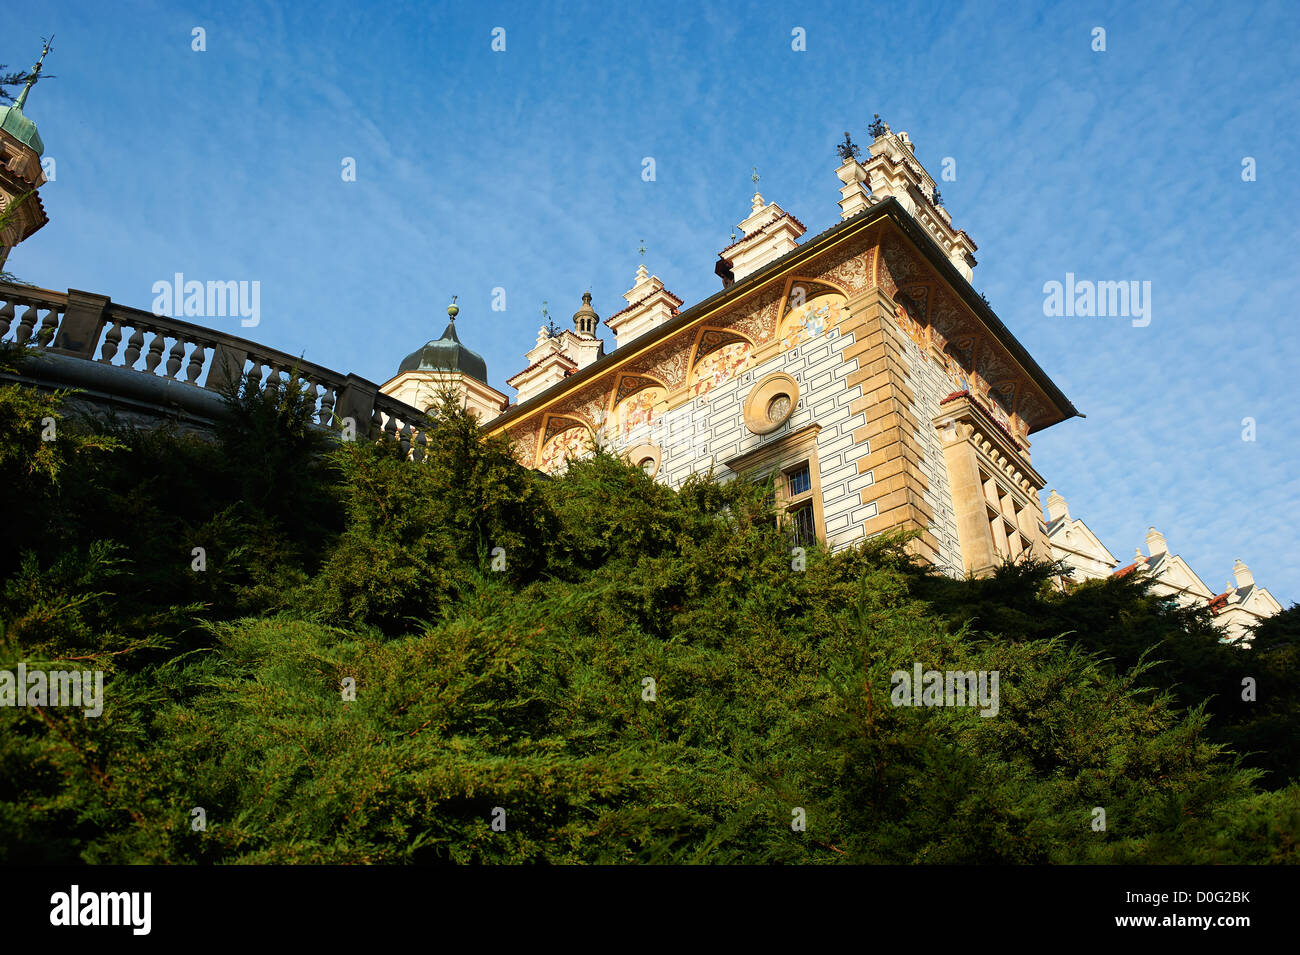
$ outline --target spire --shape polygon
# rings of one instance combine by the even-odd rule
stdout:
[[[30,90],[39,77],[45,56],[50,52],[53,38],[53,33],[50,38],[44,42],[43,50],[38,61],[34,66],[30,76],[15,102],[15,108],[22,112]]]

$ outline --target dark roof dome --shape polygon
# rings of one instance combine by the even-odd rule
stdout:
[[[448,307],[449,323],[441,338],[429,341],[425,345],[408,355],[399,365],[398,374],[410,371],[460,372],[483,383],[488,384],[486,364],[482,357],[461,344],[455,330],[455,318],[459,311],[453,299],[453,304]]]

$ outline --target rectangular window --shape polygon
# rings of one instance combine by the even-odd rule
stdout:
[[[806,462],[798,467],[786,473],[788,485],[788,496],[792,498],[804,493],[811,491],[812,487],[810,469]]]
[[[816,542],[815,518],[812,503],[807,503],[791,510],[789,514],[795,546],[810,546]]]
[[[824,539],[821,491],[816,453],[816,438],[821,426],[814,424],[793,433],[786,438],[727,461],[726,465],[734,472],[760,484],[770,482],[765,489],[765,495],[773,510],[776,523],[786,537],[800,546],[810,546]]]

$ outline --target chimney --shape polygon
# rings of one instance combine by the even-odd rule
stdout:
[[[752,198],[750,215],[736,227],[745,234],[743,238],[718,254],[734,280],[738,282],[797,247],[797,240],[807,231],[805,226],[775,203],[765,203],[760,193],[756,192]]]
[[[874,138],[869,148],[870,156],[863,165],[873,203],[891,196],[923,227],[943,250],[952,264],[969,283],[973,277],[973,268],[977,263],[973,253],[978,248],[965,232],[954,228],[947,210],[943,208],[937,184],[915,156],[915,146],[906,132],[893,133],[888,125],[877,117],[868,129]]]
[[[851,142],[850,134],[845,131],[845,142],[836,147],[843,162],[836,172],[843,185],[839,202],[842,219],[847,220],[870,206],[871,202],[868,192],[864,184],[869,176],[859,160],[860,148]]]
[[[635,285],[623,296],[628,303],[628,307],[606,319],[605,323],[615,335],[615,347],[620,348],[639,336],[676,316],[683,300],[665,288],[663,282],[656,276],[650,275],[643,264],[638,267]]]
[[[1146,541],[1148,552],[1152,558],[1168,552],[1166,540],[1164,536],[1157,531],[1154,527],[1150,527],[1146,537]]]
[[[1248,587],[1253,586],[1254,582],[1253,576],[1248,567],[1238,559],[1234,562],[1233,571],[1233,575],[1238,589],[1244,589]]]
[[[1047,501],[1047,509],[1050,522],[1062,517],[1069,521],[1070,516],[1066,500],[1053,488]]]

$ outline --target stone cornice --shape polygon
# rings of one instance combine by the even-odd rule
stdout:
[[[1045,485],[1045,480],[1030,464],[1024,454],[995,420],[976,402],[968,396],[960,396],[944,404],[939,414],[932,419],[932,423],[939,431],[945,446],[958,441],[966,441],[975,449],[980,458],[1032,501],[1036,492]]]
[[[903,207],[896,197],[889,197],[850,219],[838,223],[775,260],[689,308],[563,380],[511,408],[487,426],[493,433],[502,431],[605,374],[622,369],[679,332],[733,307],[757,292],[774,276],[786,273],[796,274],[805,262],[828,253],[885,220],[893,221],[1017,364],[1060,415],[1030,429],[1034,431],[1080,414],[953,265],[932,237]]]

